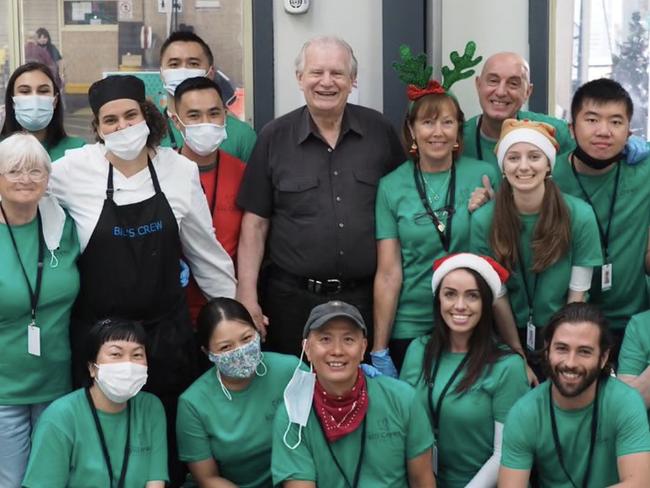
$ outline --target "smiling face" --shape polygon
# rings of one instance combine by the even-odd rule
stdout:
[[[305,353],[311,363],[319,381],[327,392],[347,391],[353,387],[357,378],[357,372],[364,355],[367,345],[367,341],[361,329],[347,318],[334,318],[319,328],[310,332],[305,345]]]
[[[315,43],[306,48],[303,71],[296,74],[300,88],[303,92],[307,106],[312,114],[326,116],[337,116],[342,114],[353,85],[354,80],[350,71],[351,63],[349,53],[342,47],[336,44],[323,44]]]
[[[553,385],[562,396],[569,399],[574,399],[587,391],[596,381],[605,365],[608,355],[601,352],[600,347],[600,330],[597,325],[589,322],[560,324],[555,331],[547,352],[547,358]]]
[[[139,123],[145,120],[141,108],[137,101],[130,99],[117,99],[106,103],[100,107],[97,117],[98,119],[98,129],[100,133],[106,135]]]
[[[224,353],[242,346],[252,341],[257,337],[257,333],[254,327],[250,324],[235,320],[222,320],[214,329],[209,341],[208,347],[210,352],[217,354]]]
[[[540,189],[544,184],[545,177],[550,174],[551,168],[549,160],[542,150],[530,143],[524,142],[519,142],[511,146],[506,153],[503,162],[503,171],[513,190],[521,192],[529,192]]]
[[[440,311],[443,320],[449,328],[451,336],[465,339],[469,339],[481,318],[483,301],[475,277],[468,271],[464,269],[456,269],[447,274],[441,282],[439,291]]]
[[[454,147],[458,142],[459,123],[457,111],[451,99],[441,102],[434,114],[421,109],[410,128],[410,132],[417,145],[421,163],[431,166],[437,166],[442,164],[451,163]]]
[[[603,160],[611,158],[619,154],[624,148],[630,133],[630,124],[625,103],[621,101],[597,102],[592,99],[585,99],[583,104],[571,126],[571,131],[580,147],[591,157]]]
[[[514,53],[499,53],[489,58],[486,62],[480,76],[476,78],[476,85],[483,116],[494,121],[502,121],[508,118],[516,118],[517,113],[532,93],[532,85],[529,81],[529,72],[528,65],[522,57]]]
[[[5,205],[10,205],[24,207],[35,207],[45,192],[48,184],[48,172],[43,164],[33,163],[29,164],[18,164],[7,169],[6,173],[0,174],[0,198]]]
[[[126,340],[111,340],[102,344],[97,354],[95,361],[96,365],[111,363],[131,362],[145,366],[147,366],[147,359],[144,345],[137,342]],[[97,367],[92,363],[88,365],[91,378],[95,378],[97,373]]]

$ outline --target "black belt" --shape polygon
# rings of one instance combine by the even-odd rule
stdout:
[[[338,278],[324,279],[319,279],[302,277],[282,269],[274,265],[270,266],[270,273],[271,277],[287,284],[301,288],[313,293],[326,295],[329,294],[336,294],[344,290],[350,290],[362,286],[372,285],[374,277],[358,279],[343,280]]]

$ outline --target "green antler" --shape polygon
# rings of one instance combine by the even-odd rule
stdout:
[[[453,51],[450,55],[450,58],[454,66],[453,70],[446,66],[442,66],[443,86],[447,91],[456,82],[472,76],[475,72],[475,70],[471,69],[482,61],[482,56],[472,59],[476,50],[476,42],[470,41],[466,44],[463,56],[460,56],[457,51]]]
[[[397,73],[400,80],[407,85],[412,84],[420,88],[424,88],[427,84],[432,74],[433,68],[427,65],[427,59],[424,53],[414,56],[409,46],[405,45],[400,45],[400,57],[403,63],[393,62],[392,66]]]

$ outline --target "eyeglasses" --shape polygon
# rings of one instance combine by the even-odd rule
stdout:
[[[43,181],[47,175],[46,171],[39,169],[32,169],[27,171],[23,170],[11,170],[2,174],[6,179],[11,182],[17,182],[22,179],[23,175],[27,175],[28,179],[36,183]]]

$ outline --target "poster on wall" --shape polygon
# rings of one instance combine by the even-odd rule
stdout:
[[[118,5],[118,21],[128,21],[133,20],[133,0],[119,0]]]

